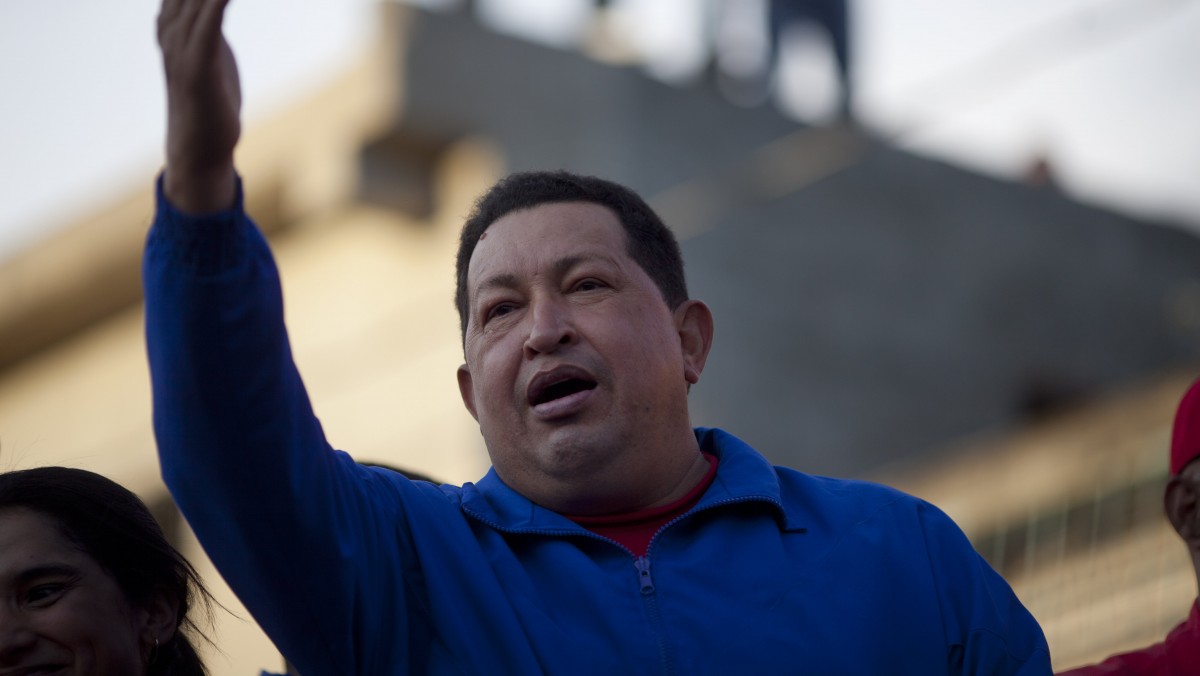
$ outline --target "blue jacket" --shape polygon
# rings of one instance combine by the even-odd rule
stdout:
[[[147,246],[144,268],[148,346],[154,392],[154,419],[165,481],[217,567],[263,628],[306,676],[408,674],[1050,674],[1049,655],[1042,631],[1003,580],[980,558],[953,522],[934,506],[881,485],[811,476],[771,465],[748,445],[720,429],[697,429],[700,446],[720,459],[717,478],[695,507],[658,531],[645,558],[527,500],[490,473],[477,483],[456,487],[410,481],[386,469],[363,467],[327,444],[287,347],[277,273],[265,241],[240,208],[198,220],[176,212],[161,196]]]

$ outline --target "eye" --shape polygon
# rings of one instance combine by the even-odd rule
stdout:
[[[26,603],[35,607],[43,607],[51,605],[66,591],[67,585],[60,583],[49,583],[47,584],[41,584],[30,588],[26,594]]]
[[[485,316],[485,321],[504,316],[515,310],[515,304],[508,302],[502,302],[494,305],[488,310]]]
[[[576,283],[573,288],[574,291],[592,291],[601,289],[606,287],[605,283],[593,278],[587,278]]]

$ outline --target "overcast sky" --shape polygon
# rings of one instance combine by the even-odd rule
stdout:
[[[906,147],[1001,176],[1018,176],[1038,155],[1048,157],[1063,187],[1081,200],[1200,227],[1200,0],[859,0],[852,4],[858,114],[866,125]],[[158,0],[41,0],[0,3],[0,222],[0,259],[118,195],[150,182],[162,159],[163,87],[153,30]],[[375,0],[232,0],[226,30],[240,60],[248,119],[261,119],[321,85],[352,61],[375,21]],[[701,0],[627,0],[615,4],[636,20],[629,39],[645,51],[659,77],[678,77],[700,50]],[[480,0],[484,15],[501,28],[566,45],[579,36],[589,0]],[[819,91],[828,58],[810,42],[794,42],[781,98],[798,115],[807,111],[793,99],[797,91]],[[725,11],[749,17],[764,0],[726,0]]]

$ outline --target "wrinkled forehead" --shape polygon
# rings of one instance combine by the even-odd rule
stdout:
[[[481,235],[471,255],[467,273],[468,289],[472,298],[481,285],[497,276],[536,275],[558,266],[564,261],[592,258],[609,260],[616,263],[629,259],[626,234],[617,217],[608,207],[588,202],[564,202],[544,204],[509,213],[493,222]]]

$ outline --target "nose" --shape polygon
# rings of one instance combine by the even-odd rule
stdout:
[[[36,637],[34,631],[22,619],[20,613],[9,608],[0,608],[0,669],[18,664],[34,645]]]
[[[543,299],[533,303],[530,309],[531,326],[525,344],[526,357],[552,353],[561,347],[572,343],[577,336],[571,320],[569,308],[558,299]]]

